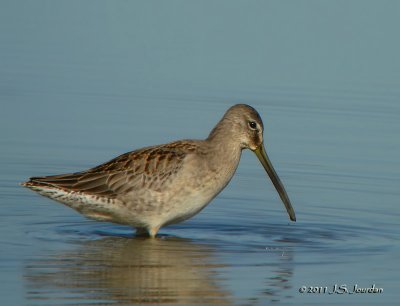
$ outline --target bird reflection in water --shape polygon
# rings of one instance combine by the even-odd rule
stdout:
[[[25,276],[28,300],[41,304],[45,302],[57,302],[57,304],[114,305],[141,304],[188,305],[196,304],[207,305],[231,305],[239,300],[256,303],[263,301],[280,301],[290,299],[287,295],[291,290],[290,280],[292,276],[292,252],[285,253],[282,257],[279,251],[262,252],[256,261],[251,257],[238,266],[233,262],[221,265],[221,257],[215,254],[220,254],[213,245],[175,237],[166,237],[155,239],[116,237],[107,237],[102,239],[79,242],[77,247],[32,259],[25,266]],[[247,277],[242,280],[236,279],[233,287],[225,282],[232,269]]]
[[[86,242],[75,250],[31,262],[26,268],[25,278],[27,279],[29,299],[40,300],[54,299],[58,301],[63,300],[69,304],[74,301],[87,304],[96,303],[128,304],[143,303],[153,303],[177,305],[194,304],[231,304],[230,298],[231,294],[218,284],[218,278],[214,270],[220,267],[213,258],[213,250],[209,245],[194,243],[189,240],[176,238],[154,239],[109,237],[103,239]]]

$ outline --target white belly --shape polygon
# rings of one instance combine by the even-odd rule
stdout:
[[[191,195],[180,199],[176,198],[174,203],[170,209],[161,215],[164,220],[162,225],[165,225],[178,223],[188,219],[200,212],[204,208],[205,208],[216,195],[217,194],[192,193]]]

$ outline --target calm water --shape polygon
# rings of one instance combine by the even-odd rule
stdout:
[[[399,200],[400,196],[400,71],[398,31],[400,24],[400,6],[398,1],[370,1],[212,2],[170,1],[166,2],[40,1],[2,1],[0,5],[0,200],[0,291],[2,305],[56,305],[203,304],[266,305],[270,304],[327,305],[395,305],[399,298],[400,222]],[[250,152],[244,152],[240,166],[230,185],[200,214],[185,223],[161,229],[159,239],[136,239],[131,228],[88,220],[70,209],[18,186],[30,176],[72,172],[91,167],[132,149],[182,138],[204,138],[229,106],[244,101],[258,109],[264,120],[266,149],[290,196],[299,222],[290,223],[278,196],[255,156]],[[382,294],[324,294],[298,293],[302,286],[326,287],[330,292],[335,284],[340,285],[383,288]]]

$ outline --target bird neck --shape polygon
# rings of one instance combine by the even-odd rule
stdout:
[[[219,162],[224,161],[224,163],[230,164],[235,168],[239,162],[241,154],[242,149],[240,144],[236,140],[232,127],[233,122],[223,117],[220,122],[213,129],[206,140],[209,144],[212,152],[212,156],[219,157],[218,160]],[[220,158],[223,157],[223,159]]]
[[[207,141],[212,142],[221,143],[225,141],[232,141],[233,134],[232,130],[232,126],[233,122],[227,118],[223,117],[212,130],[209,135],[207,139]]]

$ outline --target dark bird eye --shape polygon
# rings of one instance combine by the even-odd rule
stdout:
[[[248,123],[250,128],[254,130],[258,127],[257,126],[256,122],[252,121],[251,121]]]

